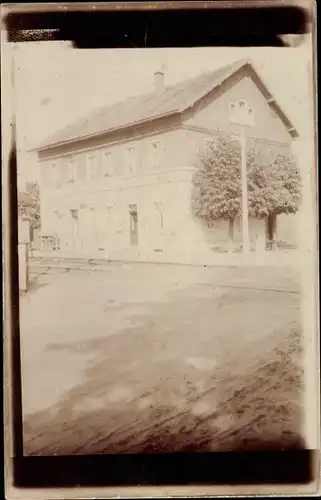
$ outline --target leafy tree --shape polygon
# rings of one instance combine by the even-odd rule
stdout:
[[[32,230],[40,228],[40,204],[39,187],[37,182],[31,182],[26,184],[25,191],[19,192],[18,195],[18,211],[19,215],[24,216],[29,218]]]
[[[299,171],[293,157],[289,154],[279,152],[275,156],[272,161],[268,162],[256,150],[255,158],[248,171],[248,187],[249,209],[250,215],[260,218],[266,218],[268,223],[269,239],[275,240],[275,235],[276,219],[279,214],[292,214],[296,213],[299,207],[301,199],[301,181]]]
[[[230,221],[230,233],[233,228],[233,222],[235,218],[241,215],[241,180],[240,157],[240,146],[237,140],[232,140],[227,134],[216,134],[216,138],[199,152],[199,165],[193,178],[192,206],[192,210],[195,215],[205,220],[210,225],[216,220],[222,218]]]
[[[194,215],[204,219],[210,225],[217,219],[224,219],[229,221],[229,236],[233,238],[234,219],[242,215],[241,162],[241,149],[239,139],[218,131],[212,141],[199,152],[199,164],[193,178],[192,209]],[[292,156],[279,152],[271,162],[255,141],[248,141],[247,148],[247,166],[249,215],[260,218],[273,218],[282,213],[294,213],[298,210],[300,199],[300,175]]]
[[[260,217],[265,215],[276,214],[292,214],[297,212],[301,198],[301,183],[299,171],[292,156],[282,153],[278,153],[274,158],[270,164],[266,165],[258,163],[254,165],[249,173],[249,191],[251,194],[251,206],[253,215]],[[258,205],[258,194],[262,197],[262,201]]]

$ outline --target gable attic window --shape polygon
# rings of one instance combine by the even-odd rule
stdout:
[[[248,108],[248,112],[249,120],[253,126],[255,123],[254,112],[252,107],[250,105]]]
[[[229,117],[231,122],[237,123],[241,123],[253,126],[255,125],[255,120],[253,107],[246,101],[241,99],[237,101],[231,102],[229,104]]]

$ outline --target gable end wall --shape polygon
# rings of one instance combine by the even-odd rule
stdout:
[[[218,89],[213,91],[205,97],[191,110],[187,112],[183,118],[183,123],[188,126],[203,127],[212,130],[219,128],[234,133],[239,133],[239,126],[229,122],[229,102],[241,99],[249,102],[254,109],[255,117],[255,127],[247,127],[247,134],[252,137],[260,138],[267,141],[291,144],[291,137],[286,126],[268,103],[266,98],[253,80],[251,70],[245,69],[238,72]]]

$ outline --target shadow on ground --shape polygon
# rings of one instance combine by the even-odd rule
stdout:
[[[224,292],[215,289],[205,294],[194,286],[191,290],[173,294],[169,302],[149,305],[144,314],[130,314],[132,326],[115,335],[67,344],[48,344],[50,351],[68,350],[71,361],[78,354],[89,354],[92,360],[85,374],[85,381],[65,394],[61,401],[52,408],[30,416],[24,421],[24,446],[26,455],[68,455],[79,454],[192,451],[272,450],[305,448],[301,437],[302,355],[299,315],[300,296],[288,294],[273,294],[269,292],[230,289]],[[108,306],[105,311],[108,331]]]

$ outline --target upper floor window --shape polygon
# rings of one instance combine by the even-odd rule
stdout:
[[[88,172],[87,178],[90,180],[96,180],[100,178],[101,170],[101,166],[100,159],[97,154],[92,153],[87,155],[87,174]]]
[[[48,162],[50,163],[45,163],[42,167],[42,182],[45,187],[51,188],[55,187],[59,185],[59,176],[58,163],[56,162]]]
[[[162,165],[161,150],[161,145],[160,141],[154,141],[149,144],[149,160],[148,160],[150,168],[154,170],[160,169]]]
[[[76,180],[77,176],[76,167],[76,163],[75,158],[69,158],[67,162],[67,182],[70,183],[74,183]]]
[[[60,162],[59,169],[60,185],[65,185],[68,181],[68,161],[65,157],[63,158],[62,158]]]
[[[77,159],[77,180],[81,182],[86,180],[86,164],[84,155],[79,155]]]
[[[111,176],[113,175],[113,171],[112,154],[110,151],[104,151],[102,154],[102,166],[103,176],[106,177]]]
[[[57,164],[56,162],[51,162],[49,165],[49,183],[51,187],[55,187],[58,186],[59,182],[59,178]]]
[[[125,157],[126,173],[130,174],[134,172],[136,168],[136,148],[133,146],[126,148]]]
[[[255,119],[253,107],[245,100],[237,100],[239,101],[230,102],[229,107],[229,113],[230,121],[236,123],[245,125],[254,126],[255,124]]]
[[[42,183],[44,187],[50,187],[51,175],[50,165],[47,163],[46,163],[42,165],[41,172]]]

